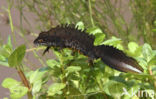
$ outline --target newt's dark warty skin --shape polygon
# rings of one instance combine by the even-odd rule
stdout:
[[[80,52],[84,55],[91,59],[91,60],[101,58],[101,59],[104,63],[112,68],[123,72],[142,73],[143,71],[143,70],[139,65],[137,62],[137,61],[130,57],[126,56],[126,54],[119,50],[111,46],[106,45],[94,46],[94,37],[93,35],[89,35],[84,31],[79,30],[73,25],[66,25],[64,26],[58,26],[54,28],[51,28],[49,31],[41,32],[38,37],[34,40],[34,44],[36,45],[40,45],[47,46],[43,54],[44,54],[48,51],[50,47],[60,47],[61,49],[64,48],[68,48],[79,51]]]

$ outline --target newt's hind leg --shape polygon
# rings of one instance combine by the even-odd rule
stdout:
[[[92,58],[88,58],[88,63],[90,67],[94,67],[94,60]]]
[[[43,55],[47,52],[49,52],[50,46],[48,46],[44,51],[42,55]]]

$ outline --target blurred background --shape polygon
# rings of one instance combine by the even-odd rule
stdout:
[[[83,22],[86,28],[95,27],[99,27],[105,35],[105,39],[108,39],[114,36],[122,39],[122,44],[125,45],[125,49],[129,41],[134,41],[141,45],[146,42],[150,44],[154,50],[156,47],[156,43],[155,45],[156,35],[156,0],[0,0],[0,44],[7,43],[8,36],[11,36],[16,39],[16,43],[12,40],[14,46],[17,46],[23,43],[27,45],[27,49],[33,48],[33,41],[41,31],[44,31],[56,26],[56,25],[69,23],[75,24],[79,22]],[[52,54],[46,55],[43,59],[41,55],[43,50],[37,52],[37,57],[31,52],[26,53],[26,59],[29,59],[24,61],[29,68],[33,70],[43,65],[45,60],[48,58],[56,57]],[[9,77],[16,78],[14,79],[20,80],[17,74],[15,69],[4,66],[0,66],[0,84],[4,78]],[[7,89],[0,87],[0,98],[4,97],[9,95],[9,91]],[[14,28],[11,29],[9,17],[12,17],[12,23]],[[11,15],[7,12],[11,10]],[[43,61],[39,61],[40,57]]]

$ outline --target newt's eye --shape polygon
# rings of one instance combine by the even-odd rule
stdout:
[[[42,39],[37,40],[41,43],[42,41],[43,43],[43,39]]]

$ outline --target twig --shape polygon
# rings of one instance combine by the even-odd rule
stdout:
[[[24,86],[28,88],[28,92],[27,93],[28,99],[33,99],[33,94],[32,96],[31,88],[30,84],[22,70],[19,68],[17,70],[20,77],[24,85]]]
[[[92,1],[88,0],[89,6],[89,13],[91,22],[93,27],[95,26],[93,19],[92,14],[91,2]]]
[[[31,48],[26,50],[26,52],[30,52],[36,50],[40,50],[46,48],[44,47],[35,48],[37,47],[33,48]]]

